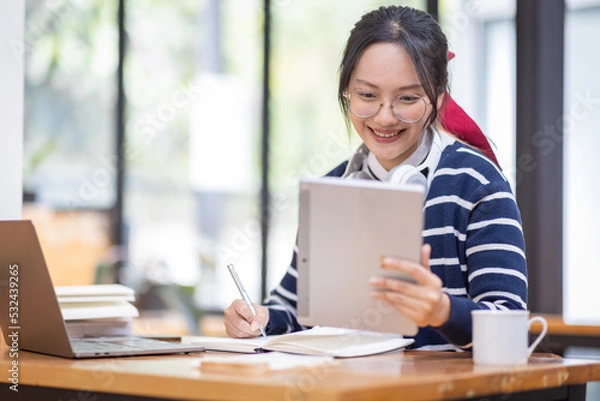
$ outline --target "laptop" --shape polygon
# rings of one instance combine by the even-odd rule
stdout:
[[[90,358],[185,353],[202,352],[204,347],[132,336],[85,338],[70,339],[68,335],[65,323],[34,226],[31,221],[24,220],[16,221],[0,221],[0,327],[9,348],[14,347],[24,350],[67,358]]]
[[[424,188],[419,185],[406,185],[400,186],[374,180],[346,179],[330,177],[304,179],[300,180],[299,197],[299,221],[297,271],[297,307],[299,323],[308,326],[319,325],[360,329],[369,331],[394,333],[410,336],[415,335],[418,329],[416,324],[383,301],[372,299],[369,294],[373,289],[368,282],[371,276],[388,276],[411,281],[409,277],[397,272],[386,271],[379,266],[382,254],[418,262],[421,256],[424,198]]]

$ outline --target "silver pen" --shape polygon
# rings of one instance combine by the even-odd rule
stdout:
[[[251,300],[242,283],[238,276],[233,264],[228,264],[227,267],[241,295],[243,299],[250,309],[253,315],[256,316],[256,311]],[[261,335],[265,337],[267,336],[265,330],[261,324],[260,328]]]

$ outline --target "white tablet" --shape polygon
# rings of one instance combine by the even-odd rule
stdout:
[[[381,256],[386,255],[414,261],[420,261],[422,240],[424,195],[423,187],[415,185],[399,186],[373,180],[349,179],[323,177],[314,179],[301,179],[299,194],[299,209],[297,305],[299,323],[308,326],[317,325],[354,328],[364,330],[395,333],[410,336],[415,335],[418,329],[417,325],[384,302],[373,299],[369,295],[372,289],[368,281],[372,276],[390,276],[405,278],[397,273],[384,270],[380,265]]]

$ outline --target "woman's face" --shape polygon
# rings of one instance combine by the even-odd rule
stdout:
[[[384,106],[373,116],[366,118],[361,118],[350,113],[352,124],[360,137],[382,166],[388,171],[408,158],[417,148],[424,131],[424,126],[431,111],[431,106],[419,81],[417,73],[408,54],[401,45],[389,43],[376,43],[367,47],[359,59],[351,75],[347,92],[354,96],[357,91],[351,92],[356,89],[363,89],[368,96],[376,95],[378,99],[385,99]],[[426,106],[425,115],[418,121],[414,123],[403,122],[396,117],[392,110],[391,101],[397,98],[411,95],[421,97],[425,100]]]

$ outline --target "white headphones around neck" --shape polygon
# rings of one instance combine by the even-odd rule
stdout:
[[[421,164],[414,166],[406,164],[401,164],[390,170],[385,181],[394,185],[415,184],[423,186],[427,192],[433,173],[439,162],[443,149],[440,143],[434,139],[432,143],[430,151]]]
[[[427,189],[427,181],[428,171],[422,171],[419,166],[414,166],[405,164],[401,164],[391,169],[385,181],[393,185],[397,185],[399,186],[407,184],[416,184],[421,186]]]

